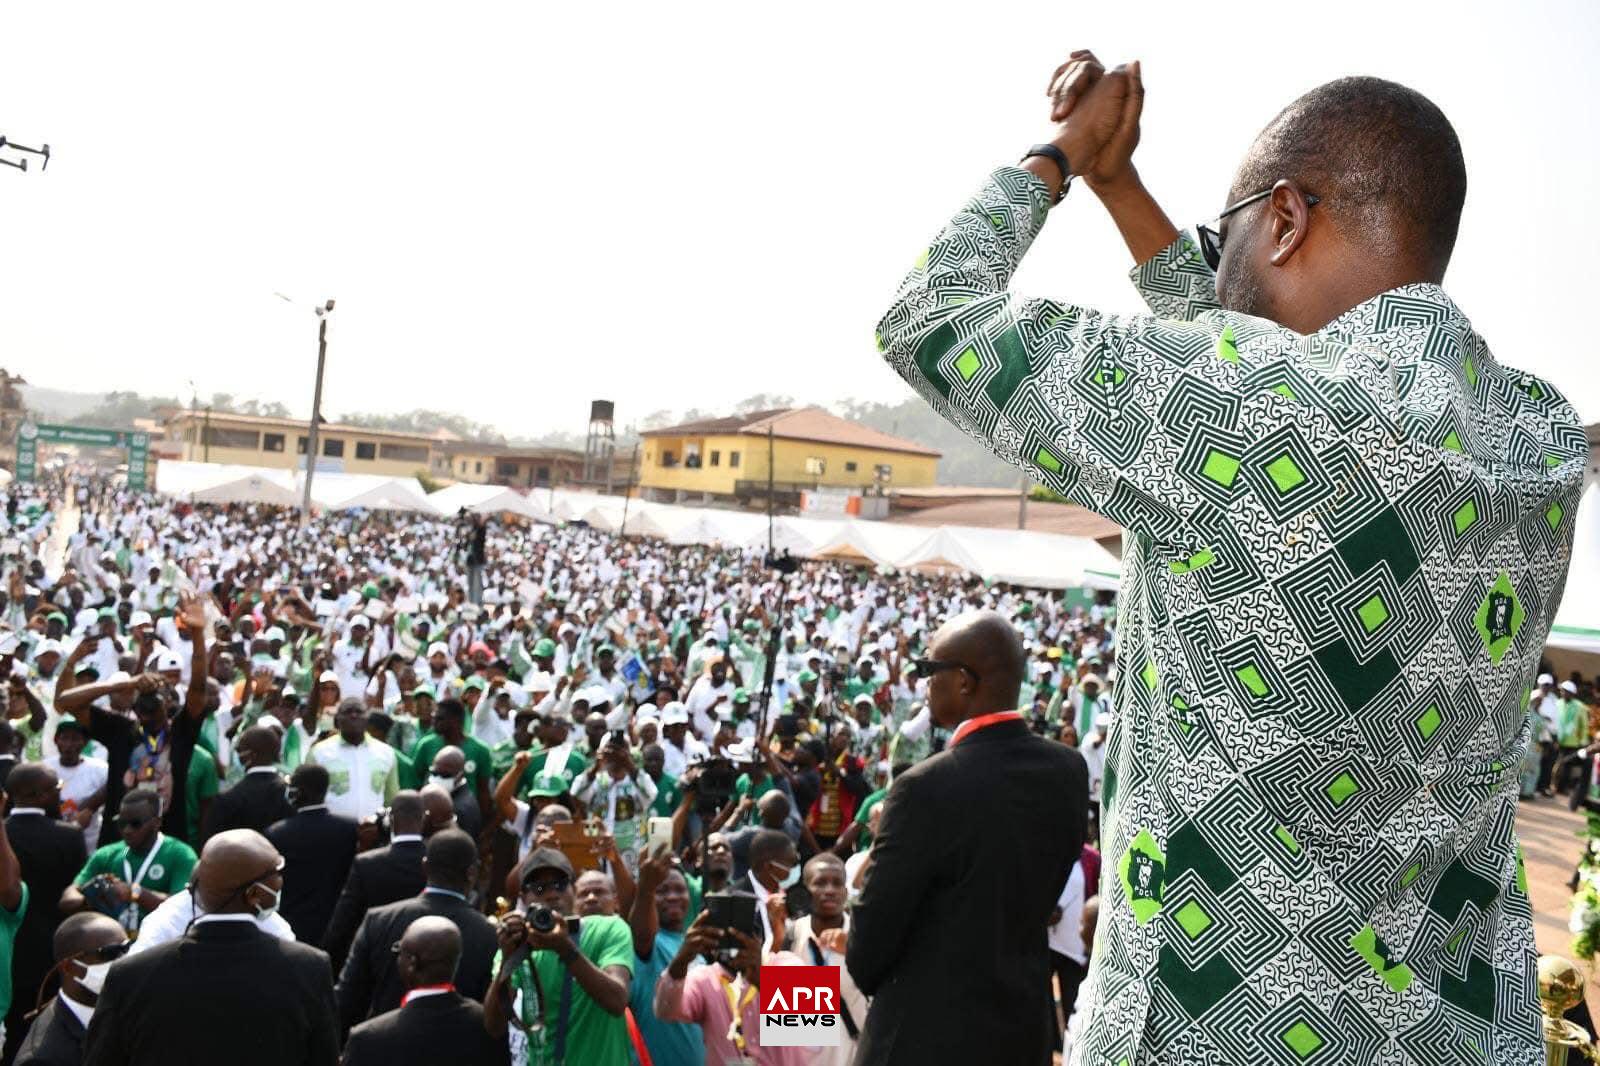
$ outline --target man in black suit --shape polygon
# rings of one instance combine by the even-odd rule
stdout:
[[[929,679],[928,704],[935,723],[956,730],[945,749],[894,780],[861,897],[852,914],[846,963],[861,992],[874,997],[859,1041],[856,1066],[989,1062],[1032,1066],[1049,1063],[1055,1031],[1049,998],[1050,970],[1045,928],[1084,841],[1088,798],[1086,765],[1078,752],[1032,734],[1016,707],[1027,658],[1022,643],[1010,624],[993,612],[972,612],[953,619],[934,636],[930,659],[917,661],[919,673]]]
[[[354,820],[330,813],[325,802],[330,779],[327,768],[304,763],[291,774],[290,799],[296,813],[272,825],[265,835],[287,862],[281,914],[288,921],[299,942],[320,945],[339,892],[349,872],[357,847],[357,825]]]
[[[405,790],[395,794],[390,805],[390,842],[387,846],[356,856],[324,936],[322,946],[328,953],[336,971],[341,969],[357,928],[370,909],[417,896],[425,886],[423,871],[424,848],[422,835],[424,808],[421,796],[415,791]]]
[[[228,829],[247,828],[264,833],[275,823],[295,813],[285,796],[285,784],[277,769],[279,743],[276,733],[266,727],[256,726],[243,731],[235,747],[241,763],[247,768],[243,779],[213,799],[202,833],[202,841]]]
[[[427,884],[420,896],[370,910],[358,929],[336,987],[342,1029],[346,1031],[357,1023],[399,1007],[404,989],[395,966],[394,946],[413,921],[428,914],[449,918],[461,932],[464,948],[456,983],[461,994],[482,1003],[490,982],[490,971],[497,944],[494,926],[466,902],[466,893],[476,880],[478,861],[476,846],[471,837],[459,830],[445,829],[428,838],[424,869]]]
[[[363,1022],[351,1031],[342,1066],[432,1066],[446,1061],[457,1066],[509,1066],[508,1042],[491,1037],[486,1030],[482,1005],[459,994],[452,983],[462,952],[461,934],[453,922],[439,915],[416,918],[401,937],[395,967],[407,991],[399,1008]]]
[[[98,996],[111,962],[127,953],[129,943],[126,932],[118,921],[97,912],[84,912],[67,917],[57,929],[54,939],[54,951],[58,965],[70,959],[60,970],[60,989],[30,1025],[15,1058],[15,1066],[81,1066],[87,1024],[97,1006]]]
[[[263,836],[251,830],[232,830],[215,836],[205,847],[195,874],[201,913],[187,936],[122,960],[109,971],[86,1037],[84,1066],[157,1066],[225,1060],[231,1066],[327,1066],[339,1057],[339,1036],[328,962],[321,950],[265,934],[251,918],[272,912],[282,895],[284,860]]]
[[[13,769],[9,777],[12,811],[5,824],[8,838],[21,866],[23,879],[29,891],[29,904],[14,939],[12,965],[12,999],[6,1018],[5,1056],[9,1057],[20,1043],[28,1026],[24,1019],[31,1009],[40,983],[55,963],[53,939],[61,918],[58,901],[87,861],[83,830],[59,820],[60,808],[59,782],[53,770],[39,763],[22,763]]]

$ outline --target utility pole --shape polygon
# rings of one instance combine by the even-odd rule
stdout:
[[[307,442],[306,463],[302,510],[303,521],[309,521],[311,515],[313,474],[318,452],[320,413],[325,364],[327,315],[334,309],[335,301],[329,298],[324,307],[315,308],[315,312],[319,319],[318,344],[318,353],[313,402]]]
[[[1021,477],[1019,496],[1019,507],[1017,525],[1018,530],[1026,530],[1027,508],[1031,481],[1024,472]]]
[[[630,462],[628,480],[625,495],[624,508],[619,536],[625,537],[628,514],[635,483],[635,470],[637,466],[639,453],[639,443],[636,442]]]
[[[209,404],[205,411],[205,415],[202,438],[203,444],[203,462],[210,463],[211,429],[210,421],[213,407]]]

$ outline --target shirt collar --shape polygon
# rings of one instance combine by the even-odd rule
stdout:
[[[194,924],[198,925],[215,922],[249,922],[253,923],[257,921],[256,916],[246,913],[205,913],[197,915],[194,919]]]
[[[419,834],[399,834],[391,837],[390,843],[394,844],[408,842],[420,842],[424,838]]]
[[[402,1008],[417,999],[446,994],[455,991],[455,984],[419,986],[406,992],[402,999]]]
[[[58,1001],[77,1018],[84,1028],[88,1028],[94,1012],[94,1008],[80,1003],[70,998],[63,992],[58,992]]]
[[[970,735],[991,726],[1022,719],[1022,715],[1016,710],[991,713],[965,720],[957,727],[946,747],[953,748]]]
[[[277,774],[279,770],[274,766],[259,766],[252,767],[246,771],[246,777],[250,774]]]
[[[1465,317],[1440,286],[1430,283],[1413,283],[1400,286],[1366,300],[1344,312],[1318,331],[1318,335],[1329,335],[1348,342],[1358,342],[1407,328],[1432,326],[1448,320],[1465,321]],[[1404,299],[1404,315],[1380,318],[1380,305],[1386,303],[1392,307],[1396,296]]]
[[[43,815],[47,812],[40,808],[19,808],[13,808],[11,815]]]
[[[426,886],[422,893],[423,895],[432,894],[448,896],[455,898],[464,902],[468,902],[467,898],[463,893],[435,886]]]
[[[317,811],[324,811],[328,810],[328,805],[324,803],[306,805],[298,808],[297,813],[307,813]]]

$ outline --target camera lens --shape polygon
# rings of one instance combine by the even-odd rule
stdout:
[[[528,909],[527,916],[527,922],[529,927],[541,933],[549,933],[554,929],[556,921],[554,911],[548,907],[541,905],[536,905]]]

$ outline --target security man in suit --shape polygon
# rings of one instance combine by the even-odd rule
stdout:
[[[173,1063],[227,1061],[230,1066],[326,1066],[339,1058],[339,1037],[329,962],[321,950],[264,933],[255,920],[275,910],[282,895],[284,859],[259,832],[231,829],[207,842],[196,870],[196,890],[201,912],[187,936],[117,962],[108,973],[87,1033],[84,1066],[169,1066]]]
[[[281,915],[288,921],[299,942],[320,944],[357,849],[357,822],[330,812],[325,801],[330,781],[328,768],[314,764],[301,764],[291,775],[289,798],[295,809],[294,815],[272,825],[265,835],[288,863]]]
[[[31,899],[13,942],[11,1007],[6,1019],[6,1052],[16,1049],[27,1029],[26,1014],[32,1009],[37,989],[54,962],[53,939],[60,920],[59,899],[88,860],[82,831],[60,820],[60,788],[57,776],[50,768],[38,763],[24,763],[13,768],[8,779],[12,810],[6,820],[6,832],[19,863]]]
[[[466,893],[475,882],[478,870],[477,844],[464,831],[445,828],[428,839],[424,867],[426,886],[419,896],[370,910],[360,925],[336,985],[342,1029],[346,1031],[366,1019],[398,1008],[405,990],[396,967],[394,948],[408,927],[419,918],[432,914],[452,920],[462,934],[463,958],[455,980],[460,993],[481,1003],[489,987],[493,957],[498,946],[494,925],[467,902]]]
[[[364,1022],[351,1031],[342,1066],[428,1066],[445,1061],[460,1066],[509,1066],[508,1042],[491,1037],[485,1027],[483,1006],[459,993],[453,982],[462,953],[461,933],[454,923],[443,916],[423,916],[410,923],[400,941],[395,967],[406,990],[400,1007]]]
[[[276,733],[267,727],[255,726],[242,732],[236,745],[236,751],[241,763],[247,768],[243,778],[212,801],[202,833],[202,840],[229,829],[248,828],[265,834],[273,824],[293,815],[294,809],[287,800],[284,780],[276,767],[280,744]]]
[[[31,1023],[18,1051],[14,1066],[78,1066],[82,1063],[86,1028],[95,1010],[99,994],[111,963],[126,954],[130,943],[122,925],[110,916],[95,912],[82,912],[66,918],[56,930],[54,946],[60,977],[60,989]],[[33,1001],[31,992],[26,999],[30,1007]]]
[[[417,791],[404,790],[395,794],[390,806],[390,841],[388,845],[356,856],[324,936],[322,947],[328,952],[336,970],[341,969],[358,926],[370,909],[417,896],[425,887],[423,830],[425,810],[422,798]]]
[[[852,914],[846,963],[860,991],[873,998],[859,1041],[856,1066],[992,1062],[1032,1066],[1050,1062],[1054,1033],[1045,927],[1084,842],[1088,804],[1087,767],[1078,752],[1033,734],[1016,708],[1027,659],[1019,635],[998,613],[966,613],[950,621],[934,636],[930,658],[917,661],[918,673],[929,680],[928,702],[935,724],[956,730],[945,750],[895,778],[860,899]]]

